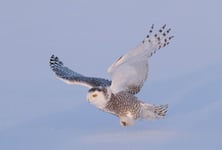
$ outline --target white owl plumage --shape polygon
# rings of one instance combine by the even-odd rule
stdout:
[[[171,29],[166,29],[166,25],[162,26],[157,32],[153,34],[154,25],[152,25],[148,35],[146,37],[138,46],[122,56],[116,61],[108,68],[108,73],[111,75],[112,81],[107,80],[102,78],[88,77],[80,74],[74,71],[63,65],[59,58],[53,55],[51,56],[50,61],[50,68],[54,71],[58,78],[64,81],[69,84],[77,84],[85,86],[89,88],[89,90],[87,94],[87,98],[90,103],[94,105],[98,108],[102,110],[113,114],[120,118],[120,123],[123,127],[133,125],[135,120],[140,119],[152,119],[161,118],[165,116],[167,111],[168,105],[155,105],[149,104],[139,100],[135,95],[139,92],[147,78],[148,74],[148,58],[154,54],[157,50],[169,44],[169,41],[174,37],[168,35]]]

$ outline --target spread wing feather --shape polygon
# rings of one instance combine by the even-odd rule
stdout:
[[[76,84],[85,86],[89,88],[91,88],[97,86],[109,86],[111,85],[111,81],[107,80],[107,79],[91,77],[87,77],[76,72],[63,65],[63,62],[59,60],[59,58],[53,55],[52,55],[49,63],[51,68],[58,78],[62,80],[66,83],[69,84]]]
[[[112,78],[112,80],[111,89],[113,93],[117,93],[121,91],[126,91],[132,94],[135,94],[139,92],[148,76],[148,58],[150,57],[159,49],[166,46],[173,37],[168,35],[170,31],[170,29],[166,29],[166,25],[165,25],[154,34],[152,34],[154,26],[152,25],[148,35],[146,37],[137,47],[131,50],[127,53],[121,57],[108,68],[108,73],[110,73]]]

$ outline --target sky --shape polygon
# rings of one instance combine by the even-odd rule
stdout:
[[[163,1],[139,0],[106,1],[96,0],[92,1],[82,0],[40,0],[36,1],[26,0],[14,1],[0,1],[0,69],[0,149],[9,150],[40,150],[102,149],[110,150],[115,149],[168,149],[175,150],[200,149],[204,150],[221,148],[222,118],[218,115],[222,114],[222,58],[221,29],[222,23],[221,16],[222,12],[221,8],[222,2],[218,0],[205,1],[195,0],[178,1],[174,0]],[[147,34],[153,23],[156,29],[165,24],[172,29],[171,33],[174,37],[168,46],[160,50],[149,59],[149,76],[141,91],[137,96],[143,101],[155,104],[169,104],[169,110],[166,118],[154,121],[138,121],[133,127],[125,128],[121,127],[118,118],[97,109],[86,101],[87,88],[79,86],[68,85],[56,79],[49,67],[49,59],[52,54],[57,55],[68,66],[74,70],[86,75],[110,79],[107,69],[116,59],[139,44]]]

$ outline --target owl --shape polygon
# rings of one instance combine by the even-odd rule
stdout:
[[[168,109],[168,105],[154,105],[139,99],[136,95],[141,89],[148,76],[148,60],[157,50],[162,48],[169,44],[170,40],[174,37],[169,35],[171,29],[166,27],[166,25],[164,25],[158,30],[154,32],[154,25],[152,25],[147,35],[143,41],[136,47],[132,49],[122,56],[117,60],[108,68],[108,72],[111,76],[111,80],[106,79],[102,78],[85,76],[70,69],[64,65],[62,61],[60,61],[58,57],[54,55],[51,56],[49,64],[52,70],[56,75],[60,79],[69,84],[75,84],[84,86],[89,89],[86,98],[89,103],[95,106],[102,111],[110,113],[116,116],[120,119],[120,125],[124,127],[130,126],[134,124],[136,120],[143,120],[164,118]]]

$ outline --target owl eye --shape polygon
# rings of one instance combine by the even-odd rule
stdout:
[[[92,97],[97,97],[97,94],[93,94]]]

